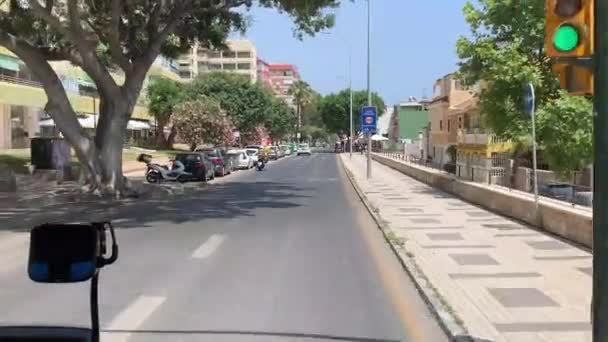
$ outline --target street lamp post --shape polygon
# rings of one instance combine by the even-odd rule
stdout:
[[[371,46],[370,48],[371,40],[371,0],[367,0],[367,15],[368,19],[367,32],[367,80],[368,106],[372,107],[372,99],[370,79],[371,73],[371,59],[370,61],[371,53]],[[372,177],[371,151],[372,146],[371,137],[371,133],[367,133],[367,179],[371,179]]]

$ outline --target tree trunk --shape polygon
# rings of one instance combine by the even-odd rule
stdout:
[[[95,140],[98,153],[97,157],[100,165],[100,171],[98,177],[101,181],[101,192],[114,194],[118,197],[125,195],[129,190],[123,174],[122,165],[122,154],[123,144],[125,140],[127,124],[131,115],[132,109],[124,98],[112,99],[100,98],[100,119],[98,123]]]
[[[173,149],[173,145],[174,145],[177,134],[178,133],[176,128],[174,127],[176,126],[172,126],[171,129],[171,130],[166,142],[167,143],[166,148],[169,149]]]

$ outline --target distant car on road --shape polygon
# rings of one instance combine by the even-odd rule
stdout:
[[[297,152],[297,156],[304,155],[306,155],[311,156],[312,152],[309,145],[307,144],[299,144],[298,147]]]

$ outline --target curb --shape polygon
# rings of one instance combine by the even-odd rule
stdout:
[[[389,238],[381,218],[373,209],[365,196],[363,191],[359,186],[350,171],[344,163],[341,156],[338,156],[340,163],[356,193],[378,227],[387,243],[414,284],[421,297],[437,320],[441,328],[448,336],[450,342],[470,342],[483,341],[468,336],[466,330],[462,325],[458,323],[458,320],[443,303],[441,299],[416,263],[411,258],[402,256]],[[483,340],[487,342],[492,341]]]

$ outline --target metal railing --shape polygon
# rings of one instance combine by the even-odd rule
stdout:
[[[14,77],[0,74],[0,82],[5,82],[9,83],[26,85],[35,87],[42,88],[42,84],[40,82],[32,80]]]
[[[519,192],[527,194],[534,194],[534,189],[532,171],[522,167],[520,172],[526,172],[519,177],[523,176],[523,184],[519,184],[513,175],[510,167],[510,163],[504,161],[486,160],[493,166],[489,167],[474,165],[466,165],[455,163],[443,163],[437,162],[430,159],[422,159],[418,157],[410,155],[406,155],[401,151],[383,151],[381,155],[397,160],[435,170],[462,180],[467,181],[484,184],[488,186],[500,188],[513,192]],[[564,203],[583,208],[590,208],[592,205],[592,192],[589,186],[568,182],[556,181],[539,178],[538,182],[539,194],[545,200],[553,201],[557,203]],[[524,189],[520,188],[524,185]]]

